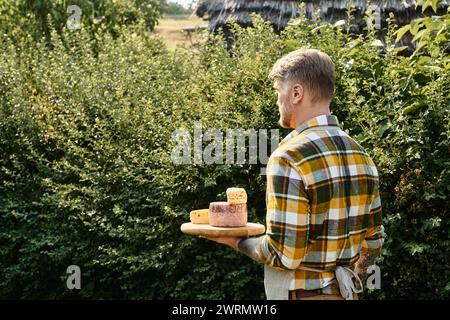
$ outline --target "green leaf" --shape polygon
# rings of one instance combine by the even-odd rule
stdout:
[[[446,291],[446,292],[450,291],[450,282],[447,282],[446,287],[445,285],[444,291]]]
[[[432,8],[435,13],[437,13],[437,10],[438,0],[432,0]]]
[[[431,5],[431,0],[425,0],[424,4],[422,6],[422,13],[424,13],[427,8]]]
[[[410,31],[411,25],[409,24],[407,25],[406,25],[397,30],[395,33],[397,35],[396,42],[398,42],[406,33],[406,32]]]
[[[423,108],[427,106],[427,104],[421,101],[417,101],[419,102],[414,102],[414,103],[404,108],[403,109],[403,113],[406,114],[411,114],[415,113],[419,111]]]
[[[413,37],[412,42],[416,42],[418,39],[422,38],[425,34],[429,32],[429,30],[427,29],[423,29],[421,30]]]
[[[411,21],[410,28],[410,33],[413,35],[415,35],[419,30],[422,26],[423,24],[423,20],[424,19],[420,18],[416,20],[412,22]]]
[[[419,42],[419,43],[416,49],[417,52],[421,50],[427,43],[424,39],[421,39]]]
[[[408,48],[408,46],[398,46],[400,47],[396,47],[392,50],[395,51],[399,52],[404,50]]]
[[[388,119],[386,119],[380,123],[380,128],[379,126],[378,134],[380,138],[384,138],[383,137],[390,127],[391,125]]]
[[[424,0],[416,0],[415,3],[415,9],[419,8],[417,7],[421,5],[422,5]]]
[[[325,25],[322,25],[318,26],[312,29],[311,32],[312,33],[314,33],[319,30],[327,26]]]

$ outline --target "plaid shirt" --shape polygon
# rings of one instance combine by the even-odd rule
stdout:
[[[332,115],[320,115],[303,123],[282,140],[279,146],[271,156],[267,166],[267,189],[266,198],[267,212],[266,221],[267,225],[266,232],[255,249],[263,262],[275,268],[295,270],[289,290],[300,289],[311,290],[325,287],[334,282],[335,276],[334,270],[336,266],[353,266],[359,257],[361,250],[368,251],[372,254],[378,254],[381,250],[385,235],[382,223],[378,175],[377,170],[371,158],[358,143],[339,127],[338,119]],[[305,267],[323,270],[322,272],[306,271],[298,267]]]

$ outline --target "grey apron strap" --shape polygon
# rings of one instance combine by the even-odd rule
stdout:
[[[264,283],[267,299],[268,300],[289,300],[289,290],[291,282],[294,277],[294,270],[279,270],[271,267],[265,264],[264,267]]]
[[[353,300],[354,293],[361,293],[363,290],[363,285],[361,280],[357,274],[352,270],[350,268],[346,267],[337,266],[335,270],[336,279],[338,283],[339,289],[342,297],[347,300]],[[299,269],[315,272],[323,272],[323,270],[305,267],[299,267]],[[360,284],[360,290],[357,290],[354,285],[352,278],[355,277]]]

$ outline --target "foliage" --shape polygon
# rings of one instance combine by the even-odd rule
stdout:
[[[146,26],[149,30],[153,30],[160,16],[161,6],[160,0],[120,0],[122,1],[108,0],[93,1],[87,0],[74,0],[70,1],[62,0],[0,0],[0,32],[9,34],[17,41],[29,38],[35,40],[40,39],[43,35],[49,37],[52,27],[60,33],[63,29],[67,29],[67,24],[71,17],[79,14],[69,6],[77,6],[81,9],[80,16],[81,27],[90,30],[96,30],[100,29],[116,34],[118,28],[125,25],[132,25],[139,21],[143,21]]]
[[[337,26],[322,23],[318,25],[301,17],[293,21],[281,35],[275,34],[267,23],[255,16],[255,27],[246,29],[234,27],[236,38],[230,53],[220,33],[197,49],[180,48],[173,53],[166,50],[161,41],[138,28],[122,26],[115,37],[107,32],[98,32],[94,43],[89,30],[51,32],[50,49],[44,39],[31,46],[17,44],[8,35],[0,39],[0,197],[0,297],[25,298],[264,299],[262,267],[224,246],[184,235],[179,230],[180,225],[189,220],[189,210],[207,207],[210,201],[224,200],[226,187],[244,186],[249,194],[249,220],[265,223],[265,177],[260,175],[261,164],[205,164],[175,165],[169,158],[176,142],[171,139],[174,129],[185,128],[193,135],[194,122],[201,121],[203,128],[244,129],[278,128],[278,112],[272,82],[266,77],[277,58],[298,47],[314,47],[326,52],[335,60],[338,83],[331,108],[348,132],[360,142],[373,157],[380,174],[385,227],[388,235],[385,249],[377,262],[382,272],[382,289],[365,293],[366,298],[389,299],[448,299],[450,292],[448,218],[450,175],[449,169],[450,103],[449,55],[444,51],[445,42],[427,44],[411,57],[402,57],[392,41],[398,28],[391,23],[384,47],[377,41],[374,32],[352,39]],[[79,264],[82,272],[82,290],[72,292],[66,288],[66,267]],[[448,15],[441,19],[448,37]],[[436,56],[429,55],[437,45],[439,49]]]
[[[164,14],[173,15],[187,15],[192,14],[193,10],[193,7],[194,3],[191,3],[187,8],[180,4],[179,3],[163,1],[162,10]]]

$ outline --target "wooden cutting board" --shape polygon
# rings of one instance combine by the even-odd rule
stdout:
[[[247,223],[245,227],[215,227],[208,224],[201,224],[185,223],[181,225],[181,231],[186,234],[197,236],[210,237],[248,237],[263,234],[265,233],[265,226],[261,224],[257,223]]]

